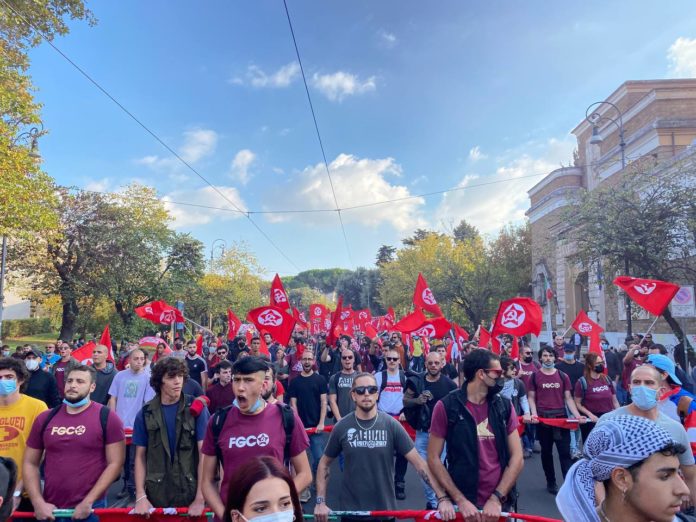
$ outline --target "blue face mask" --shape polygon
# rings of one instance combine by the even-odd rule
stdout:
[[[17,390],[17,383],[16,379],[2,379],[0,382],[0,396],[7,396],[11,394]]]
[[[642,411],[648,411],[657,406],[657,390],[646,387],[647,386],[640,385],[631,387],[631,397],[634,404]]]
[[[549,369],[554,368],[555,364],[553,361],[549,361],[551,362],[542,362],[542,366],[547,369]]]
[[[263,398],[259,397],[254,405],[249,409],[248,413],[250,414],[254,414],[260,410],[263,407],[264,403]],[[239,409],[239,404],[236,398],[233,402],[233,406],[234,406]]]
[[[602,349],[606,350],[609,347],[608,343],[601,343],[601,345]]]
[[[564,356],[564,360],[568,362],[574,361],[575,357],[574,353],[565,353]]]
[[[70,402],[66,397],[63,401],[63,403],[70,407],[77,408],[87,405],[90,401],[89,394],[79,401],[75,402]]]
[[[295,520],[295,516],[294,512],[291,508],[290,510],[282,511],[254,517],[251,519],[247,519],[240,513],[241,518],[248,522],[292,522]]]

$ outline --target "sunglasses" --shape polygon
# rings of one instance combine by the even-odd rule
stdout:
[[[353,389],[353,391],[359,395],[363,395],[368,394],[372,395],[377,393],[378,391],[378,387],[376,386],[358,386]]]
[[[397,357],[387,357],[386,360],[389,361],[394,362],[399,361],[399,358]]]
[[[341,359],[344,360],[352,360],[355,358],[352,356],[342,356]]]
[[[497,377],[501,377],[503,374],[503,370],[492,369],[488,369],[484,371],[486,372],[484,373],[491,373]]]

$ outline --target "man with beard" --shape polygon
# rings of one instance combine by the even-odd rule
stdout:
[[[428,449],[428,464],[434,475],[457,505],[465,520],[475,516],[480,509],[485,520],[498,520],[502,511],[508,511],[514,504],[514,486],[523,466],[523,454],[519,435],[517,431],[518,421],[516,413],[509,400],[499,395],[504,385],[503,370],[498,356],[485,349],[475,349],[462,362],[462,382],[466,384],[437,403],[433,412]],[[447,469],[443,464],[440,457],[447,443]]]
[[[248,356],[236,361],[233,366],[233,389],[236,398],[232,406],[216,412],[209,421],[201,451],[203,455],[202,488],[206,502],[220,520],[224,518],[230,479],[240,465],[255,457],[267,455],[292,465],[295,470],[294,482],[297,490],[301,491],[311,483],[311,471],[305,450],[310,445],[302,422],[289,406],[281,403],[269,404],[261,396],[269,388],[265,380],[268,364],[266,360],[258,357]],[[223,467],[223,478],[219,488],[216,478],[219,464]]]
[[[416,431],[415,446],[422,459],[427,459],[427,451],[432,413],[436,403],[450,392],[457,388],[455,383],[441,372],[443,362],[439,352],[430,352],[426,358],[426,373],[409,378],[403,400],[404,412],[409,423]],[[427,482],[422,481],[423,487],[427,502],[427,509],[437,509],[437,498],[435,493]],[[413,417],[418,421],[412,423]]]
[[[352,511],[367,510],[396,510],[396,500],[393,480],[394,470],[394,452],[404,456],[412,465],[422,479],[436,491],[439,500],[438,509],[444,520],[454,519],[454,509],[446,494],[430,472],[426,463],[419,455],[406,431],[395,418],[377,409],[378,388],[374,375],[360,372],[354,379],[351,393],[356,405],[355,411],[345,416],[333,429],[317,470],[317,494],[314,514],[317,522],[327,522],[330,510],[325,501],[330,464],[340,453],[345,456],[345,476],[353,479],[344,480],[340,498],[341,509]],[[363,518],[341,517],[343,521],[367,520]]]
[[[354,410],[355,404],[351,397],[351,391],[354,377],[357,373],[354,366],[356,360],[354,351],[347,347],[341,351],[341,371],[332,375],[329,381],[329,390],[328,399],[330,407],[336,422],[340,421],[342,417]]]
[[[326,443],[326,436],[323,432],[325,423],[327,407],[327,384],[325,378],[314,371],[315,360],[313,352],[306,348],[301,356],[302,372],[290,384],[288,391],[290,406],[296,410],[305,428],[316,428],[316,433],[309,435],[312,476],[316,476],[318,463],[324,451]]]
[[[52,519],[54,509],[74,509],[73,519],[97,522],[99,517],[91,513],[92,509],[106,507],[106,491],[118,477],[123,466],[125,451],[125,439],[122,421],[108,408],[90,400],[90,394],[96,388],[96,371],[91,366],[77,365],[69,368],[65,375],[64,404],[39,415],[32,428],[27,444],[23,466],[25,486],[33,504],[36,520]],[[42,493],[39,468],[43,458],[45,466],[45,481]]]

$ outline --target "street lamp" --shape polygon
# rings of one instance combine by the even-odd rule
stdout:
[[[43,124],[39,124],[41,127],[32,127],[27,131],[19,134],[13,141],[13,146],[17,146],[20,142],[25,141],[30,145],[29,157],[33,159],[36,163],[40,162],[41,158],[38,147],[38,139],[44,132]],[[2,327],[4,307],[4,282],[6,269],[7,247],[7,238],[4,234],[2,237],[0,251],[0,342],[2,339]]]
[[[623,113],[614,103],[607,101],[599,101],[591,104],[586,110],[586,121],[592,125],[592,135],[589,143],[593,145],[599,145],[604,141],[599,132],[599,127],[605,123],[611,123],[616,126],[619,132],[619,144],[621,155],[621,165],[622,171],[626,168],[625,149],[626,147],[623,120]],[[632,326],[631,301],[627,294],[624,295],[626,306],[627,336],[632,336]],[[601,106],[607,106],[616,113],[617,118],[613,118],[605,114],[600,114],[598,111]],[[627,255],[624,255],[624,263],[625,275],[629,275],[629,260]]]
[[[226,240],[222,239],[223,238],[219,238],[214,240],[211,246],[210,257],[211,271],[212,269],[214,255],[214,251],[216,247],[216,243],[219,241],[223,243],[219,246],[223,254],[227,246]]]

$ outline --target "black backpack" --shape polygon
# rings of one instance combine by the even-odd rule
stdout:
[[[586,392],[588,387],[588,383],[584,375],[579,378],[580,385],[581,383],[582,393],[582,400],[584,400],[586,395]],[[612,382],[611,381],[607,375],[602,375],[604,379],[606,384],[611,387],[612,386]]]
[[[430,426],[431,414],[429,405],[427,404],[408,407],[404,407],[403,412],[407,422],[414,430],[427,430]],[[415,388],[415,397],[419,397],[425,388],[425,374],[419,374],[408,378],[408,381],[414,384]]]
[[[295,425],[295,420],[294,413],[291,407],[278,401],[277,406],[280,410],[285,434],[284,457],[284,464],[287,468],[290,464],[290,456],[292,437]],[[216,455],[220,464],[223,464],[223,458],[222,451],[219,445],[219,438],[229,410],[235,406],[231,405],[217,410],[213,415],[211,428]]]
[[[378,400],[388,383],[388,373],[386,369],[381,372],[381,385],[379,391]],[[407,378],[405,373],[403,370],[399,370],[399,377],[401,385],[403,391],[405,391],[407,383]]]

